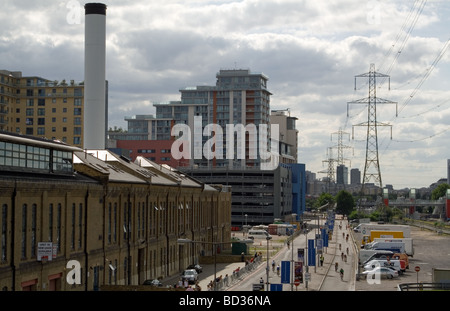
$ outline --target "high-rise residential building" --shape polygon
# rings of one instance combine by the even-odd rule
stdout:
[[[64,80],[60,81],[49,80],[38,76],[22,76],[21,71],[16,71],[0,70],[0,130],[20,134],[30,135],[40,137],[61,141],[74,146],[82,147],[83,127],[84,83],[77,83],[73,80],[68,82]]]
[[[343,166],[342,164],[337,166],[337,184],[347,185],[348,183],[348,169],[344,164]]]
[[[350,170],[350,181],[351,185],[360,185],[361,183],[361,173],[359,169],[355,168]]]
[[[298,131],[296,128],[296,123],[297,117],[292,117],[290,114],[289,109],[285,110],[272,110],[270,117],[270,125],[278,124],[279,128],[279,143],[280,163],[297,163],[298,159]]]
[[[131,159],[141,156],[151,159],[160,164],[168,164],[203,182],[224,184],[232,187],[232,198],[231,217],[232,225],[271,223],[276,219],[292,219],[293,215],[299,216],[305,209],[304,193],[300,187],[307,187],[304,178],[305,167],[297,164],[298,131],[296,127],[296,117],[291,117],[287,110],[270,111],[270,92],[267,87],[268,77],[260,73],[253,73],[249,70],[221,70],[216,75],[216,85],[180,88],[181,100],[155,104],[156,116],[143,116],[125,117],[128,124],[128,133],[109,133],[109,138],[115,140],[113,147],[121,148],[130,152]],[[214,150],[217,156],[209,160],[204,156],[197,157],[191,152],[192,158],[174,160],[174,153],[168,151],[171,145],[186,133],[174,131],[174,125],[187,125],[192,135],[199,132],[202,137],[198,140],[191,139],[191,151],[197,147],[204,147],[211,136],[204,133],[206,126],[212,126],[215,135],[215,129],[221,128],[223,132],[222,140],[215,138]],[[273,145],[278,145],[279,161],[274,169],[264,169],[264,160],[260,153],[260,149],[272,150]],[[242,142],[237,139],[237,126],[245,127],[246,133]],[[265,136],[264,132],[259,131],[267,125],[267,140],[260,142],[259,135]],[[252,136],[249,130],[254,125],[258,132],[258,136]],[[245,157],[238,156],[238,147],[245,151]],[[228,126],[233,129],[233,135],[227,137]],[[277,126],[279,131],[272,135],[271,128]],[[217,150],[220,146],[224,147],[222,156]],[[256,157],[251,156],[255,149],[259,150]],[[225,153],[231,147],[234,152],[229,154]]]

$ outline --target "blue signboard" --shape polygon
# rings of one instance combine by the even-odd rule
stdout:
[[[315,256],[316,258],[316,253],[314,244],[314,240],[313,239],[309,239],[311,240],[308,240],[308,266],[314,266],[316,265],[316,261]]]
[[[281,283],[284,284],[289,284],[290,282],[290,262],[288,261],[281,261]]]
[[[270,291],[282,291],[282,284],[270,284]]]
[[[321,236],[323,240],[323,245],[324,247],[328,247],[328,236],[327,231],[326,229],[322,229],[321,232]]]

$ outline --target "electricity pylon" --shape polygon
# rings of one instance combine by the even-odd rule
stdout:
[[[344,166],[345,165],[345,161],[351,161],[348,159],[344,158],[344,149],[349,149],[353,147],[346,145],[344,145],[343,140],[344,135],[348,135],[349,137],[349,133],[343,131],[342,128],[339,128],[339,131],[331,134],[331,140],[333,140],[333,135],[337,135],[338,139],[338,144],[332,147],[338,150],[337,164],[340,166],[340,165]],[[343,185],[344,191],[346,187],[345,180],[346,180],[344,177],[343,181],[344,181],[342,185]],[[337,175],[336,181],[337,179],[337,183],[339,183],[339,179]]]
[[[326,173],[327,175],[327,192],[331,194],[331,184],[335,184],[335,164],[337,160],[333,157],[332,147],[328,147],[327,152],[327,160],[324,160],[321,162],[329,164],[327,166],[327,170],[320,171],[319,173]]]
[[[377,122],[376,108],[378,104],[396,104],[396,115],[397,113],[397,104],[398,103],[376,97],[376,78],[389,78],[389,90],[390,88],[390,76],[376,72],[374,64],[370,64],[370,71],[367,73],[355,76],[355,91],[356,89],[356,79],[361,77],[369,79],[369,97],[347,103],[347,117],[348,115],[348,104],[367,104],[368,108],[368,121],[363,123],[357,124],[352,126],[363,126],[367,127],[366,154],[364,172],[361,193],[364,194],[364,189],[365,183],[369,183],[372,178],[374,180],[374,184],[379,186],[382,190],[382,181],[379,160],[378,149],[377,126],[391,126],[391,140],[392,138],[392,125],[385,123]]]
[[[349,149],[353,147],[345,145],[343,143],[343,139],[344,135],[349,135],[349,133],[345,132],[340,128],[338,132],[335,132],[330,135],[332,135],[331,140],[333,140],[333,135],[337,135],[338,137],[338,144],[333,147],[338,150],[338,155],[337,159],[338,165],[344,165],[344,162],[349,160],[344,158],[344,149]]]

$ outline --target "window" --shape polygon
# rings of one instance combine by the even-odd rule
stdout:
[[[80,145],[81,143],[81,137],[74,137],[73,140],[73,144],[76,145]]]
[[[58,203],[57,212],[57,223],[56,232],[57,252],[59,253],[61,250],[61,242],[60,244],[61,236],[61,224],[62,226],[61,220],[62,208],[61,203]]]
[[[79,117],[75,117],[74,120],[74,125],[81,125],[81,118]]]
[[[36,235],[37,227],[36,229],[37,223],[37,214],[36,216],[37,210],[37,205],[35,204],[32,205],[31,232],[31,257],[36,257]]]
[[[113,239],[114,243],[117,242],[117,203],[114,203],[114,207],[113,230]]]
[[[81,115],[81,108],[74,108],[74,115]]]
[[[1,242],[1,248],[0,261],[2,262],[6,261],[7,253],[7,230],[8,218],[7,220],[8,212],[8,207],[7,203],[2,205],[1,220],[1,239],[0,244]]]
[[[75,211],[76,207],[75,203],[72,204],[71,213],[71,229],[70,242],[70,246],[71,250],[74,250],[75,246]]]
[[[48,241],[52,242],[53,238],[53,205],[51,202],[49,205],[48,222]]]
[[[23,204],[22,209],[22,230],[21,245],[21,258],[24,259],[26,258],[26,251],[27,227],[27,204]]]
[[[112,234],[111,236],[112,230],[112,205],[110,202],[108,205],[108,214],[107,225],[107,229],[108,243],[111,244],[111,240]]]
[[[81,135],[82,133],[82,128],[80,127],[74,127],[74,135]]]
[[[83,220],[82,222],[83,216],[83,204],[81,203],[79,204],[78,227],[78,248],[81,248],[82,246],[82,238],[83,234],[82,230]]]
[[[38,106],[45,106],[45,98],[39,98],[38,101]]]

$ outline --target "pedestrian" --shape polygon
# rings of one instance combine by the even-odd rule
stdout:
[[[338,267],[338,262],[335,262],[335,270],[337,273]]]
[[[260,284],[264,284],[264,281],[262,277],[260,277]]]
[[[320,265],[323,266],[324,258],[324,257],[321,253],[320,260]]]
[[[341,260],[344,260],[344,253],[342,251],[341,256]]]
[[[228,286],[229,285],[228,274],[226,274],[224,278],[224,282],[225,286]]]

